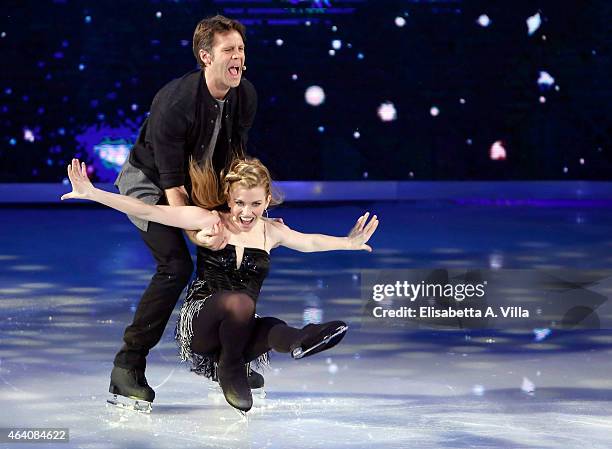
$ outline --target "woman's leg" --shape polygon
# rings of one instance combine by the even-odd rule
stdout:
[[[206,300],[197,317],[192,320],[193,335],[191,347],[193,352],[201,354],[219,354],[218,371],[219,383],[228,402],[236,408],[246,411],[252,407],[252,397],[248,383],[243,354],[246,345],[253,330],[254,322],[255,302],[248,295],[237,292],[218,292]]]
[[[299,329],[291,328],[283,321],[274,317],[256,317],[254,327],[251,336],[244,351],[244,358],[246,362],[250,362],[254,360],[272,349],[282,352],[289,352],[283,348],[288,347],[287,342],[290,342],[295,335],[292,335],[282,341],[278,342],[276,338],[271,338],[271,334],[276,337],[279,333],[277,330],[283,330],[287,328],[299,332]]]
[[[227,357],[239,358],[242,354],[242,350],[246,344],[252,331],[254,320],[255,302],[247,295],[242,293],[221,291],[215,294],[206,300],[198,315],[194,318],[192,323],[193,335],[191,346],[193,352],[204,355],[219,353],[223,346],[226,346],[226,350],[221,352]]]
[[[289,326],[283,321],[274,317],[259,317],[255,319],[255,323],[251,337],[244,351],[244,357],[247,362],[254,360],[261,355],[272,349],[278,352],[285,353],[291,352],[300,347],[304,351],[310,350],[305,354],[311,355],[334,346],[342,339],[348,327],[344,322],[338,321],[320,324],[310,324],[301,329]]]

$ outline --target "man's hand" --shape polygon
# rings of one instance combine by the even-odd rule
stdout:
[[[223,249],[227,244],[229,239],[226,233],[224,224],[221,221],[209,228],[198,231],[186,231],[186,233],[189,238],[195,245],[204,247],[216,251]],[[218,215],[217,211],[212,211],[213,214]]]
[[[277,218],[268,218],[272,221],[280,224],[286,226],[283,219],[279,217]]]
[[[220,221],[228,232],[235,234],[240,233],[241,231],[235,219],[231,214],[226,212],[222,212],[219,216],[220,217]]]

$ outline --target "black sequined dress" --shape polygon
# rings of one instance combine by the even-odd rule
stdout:
[[[197,247],[197,277],[189,286],[185,301],[181,309],[175,335],[179,348],[181,360],[191,362],[193,372],[216,380],[216,366],[215,355],[203,355],[194,353],[191,349],[191,342],[193,335],[192,323],[207,299],[216,292],[223,291],[236,291],[245,293],[257,301],[264,280],[268,274],[270,266],[270,256],[264,249],[245,247],[240,265],[237,266],[236,246],[227,243],[225,249],[214,251],[201,247]],[[253,362],[256,366],[268,364],[268,354],[264,354]]]

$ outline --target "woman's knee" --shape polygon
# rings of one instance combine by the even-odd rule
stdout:
[[[253,318],[255,311],[255,303],[253,299],[246,294],[233,292],[232,293],[228,293],[224,299],[225,309],[233,318],[241,320],[247,320]]]

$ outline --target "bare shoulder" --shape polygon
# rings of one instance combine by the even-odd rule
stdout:
[[[278,221],[278,218],[269,218],[261,217],[261,219],[265,222],[266,228],[272,232],[282,232],[290,229],[287,225],[282,222]]]
[[[280,245],[284,238],[283,238],[290,229],[288,226],[274,219],[267,218],[261,217],[265,224],[266,230],[271,241],[271,248],[274,248]]]

